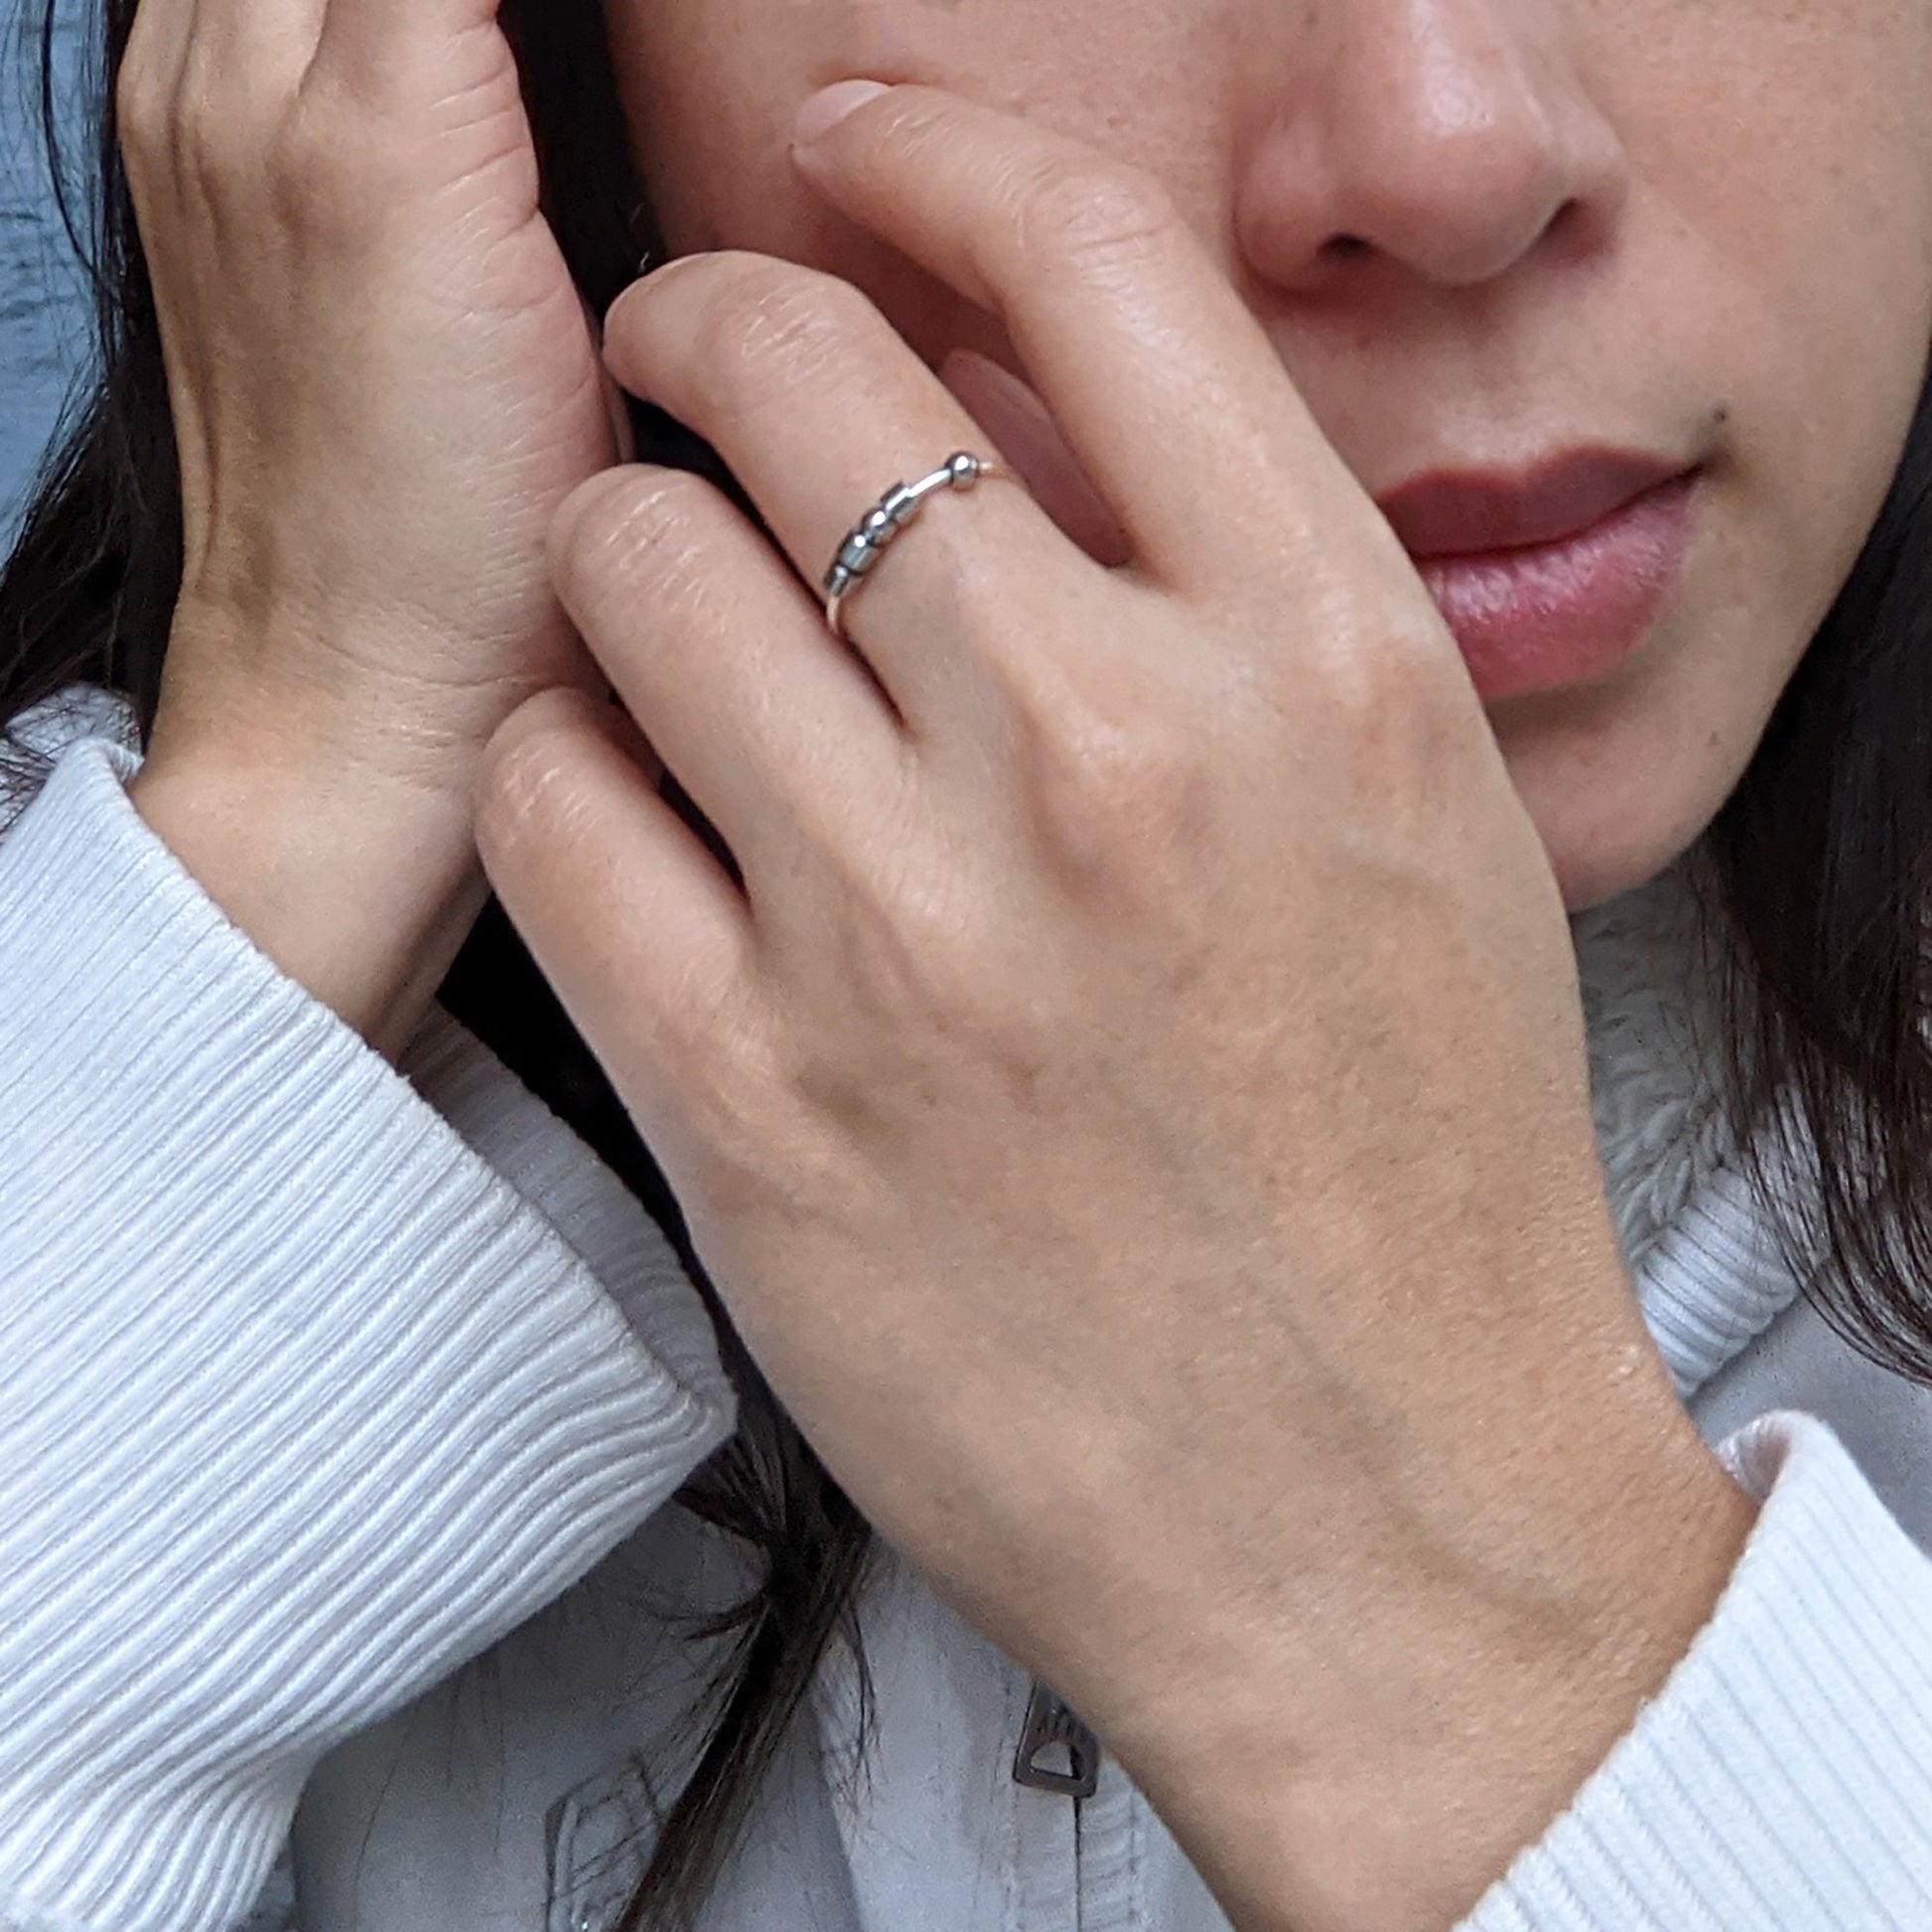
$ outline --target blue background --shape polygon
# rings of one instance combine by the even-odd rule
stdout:
[[[40,134],[35,73],[27,49],[29,17],[37,24],[43,0],[0,0],[0,552],[12,543],[30,483],[72,384],[83,373],[89,350],[85,280],[55,211]],[[78,9],[67,0],[57,47],[65,98],[77,99]]]

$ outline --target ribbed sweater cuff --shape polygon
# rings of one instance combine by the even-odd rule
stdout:
[[[524,1184],[577,1190],[593,1235],[578,1248],[424,1096],[478,1097],[482,1049],[449,1021],[432,1021],[400,1074],[234,929],[134,811],[122,786],[135,755],[98,738],[69,748],[0,850],[0,1922],[89,1932],[209,1932],[243,1913],[270,1865],[309,1770],[331,1744],[410,1701],[569,1586],[636,1527],[731,1431],[735,1413],[696,1300],[584,1157],[527,1094]],[[481,1101],[468,1130],[480,1142],[492,1131]]]
[[[1932,1925],[1932,1565],[1888,1512],[1827,1424],[1801,1412],[1765,1414],[1719,1446],[1733,1474],[1763,1507],[1716,1612],[1661,1691],[1541,1840],[1523,1852],[1463,1923],[1464,1932],[1625,1932],[1655,1926],[1678,1932],[1818,1932]]]

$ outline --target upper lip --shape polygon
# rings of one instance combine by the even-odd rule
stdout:
[[[1561,452],[1523,472],[1436,471],[1417,478],[1377,497],[1375,501],[1412,558],[1475,554],[1560,540],[1580,533],[1649,489],[1684,474],[1690,467],[1683,460],[1592,445]]]

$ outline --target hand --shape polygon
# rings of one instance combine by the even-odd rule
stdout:
[[[1449,1923],[1568,1797],[1706,1618],[1750,1513],[1676,1402],[1619,1262],[1591,1132],[1580,997],[1561,893],[1449,633],[1403,548],[1314,425],[1264,334],[1153,181],[1002,113],[909,85],[862,107],[799,160],[836,206],[1002,321],[1133,549],[1106,570],[1008,482],[934,497],[847,608],[868,673],[828,635],[811,582],[882,488],[988,439],[865,299],[835,278],[751,253],[674,262],[625,294],[607,322],[607,354],[621,381],[712,440],[769,523],[783,558],[702,481],[642,466],[614,471],[572,495],[554,539],[559,589],[647,739],[717,826],[744,871],[743,893],[660,801],[622,739],[572,693],[533,699],[495,736],[479,825],[490,878],[668,1171],[711,1276],[769,1380],[853,1499],[980,1628],[1058,1687],[1123,1757],[1242,1926]]]
[[[289,923],[305,894],[345,944],[340,902],[354,884],[363,929],[430,919],[474,873],[471,917],[483,897],[469,821],[478,761],[493,728],[530,692],[565,681],[603,689],[549,584],[544,535],[561,499],[618,455],[612,396],[581,302],[537,206],[537,172],[513,58],[484,0],[142,0],[118,83],[119,125],[159,314],[182,474],[185,567],[152,745],[136,800],[266,920]],[[241,853],[271,825],[307,841],[300,852]]]

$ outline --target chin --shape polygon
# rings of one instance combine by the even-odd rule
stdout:
[[[1667,870],[1694,842],[1694,838],[1653,848],[1575,851],[1560,848],[1551,851],[1551,861],[1567,911],[1573,914],[1586,912],[1637,889]]]
[[[1742,768],[1741,762],[1715,759],[1709,741],[1664,745],[1632,743],[1626,734],[1610,734],[1584,745],[1558,734],[1514,739],[1499,728],[1498,735],[1514,784],[1539,833],[1568,911],[1584,912],[1637,889],[1673,866],[1710,827]],[[1695,746],[1704,756],[1685,756]]]
[[[1582,801],[1570,810],[1531,810],[1568,912],[1583,913],[1637,889],[1669,869],[1697,842],[1717,812],[1716,802],[1708,813],[1670,814],[1651,811],[1612,819],[1592,808],[1592,801]]]

